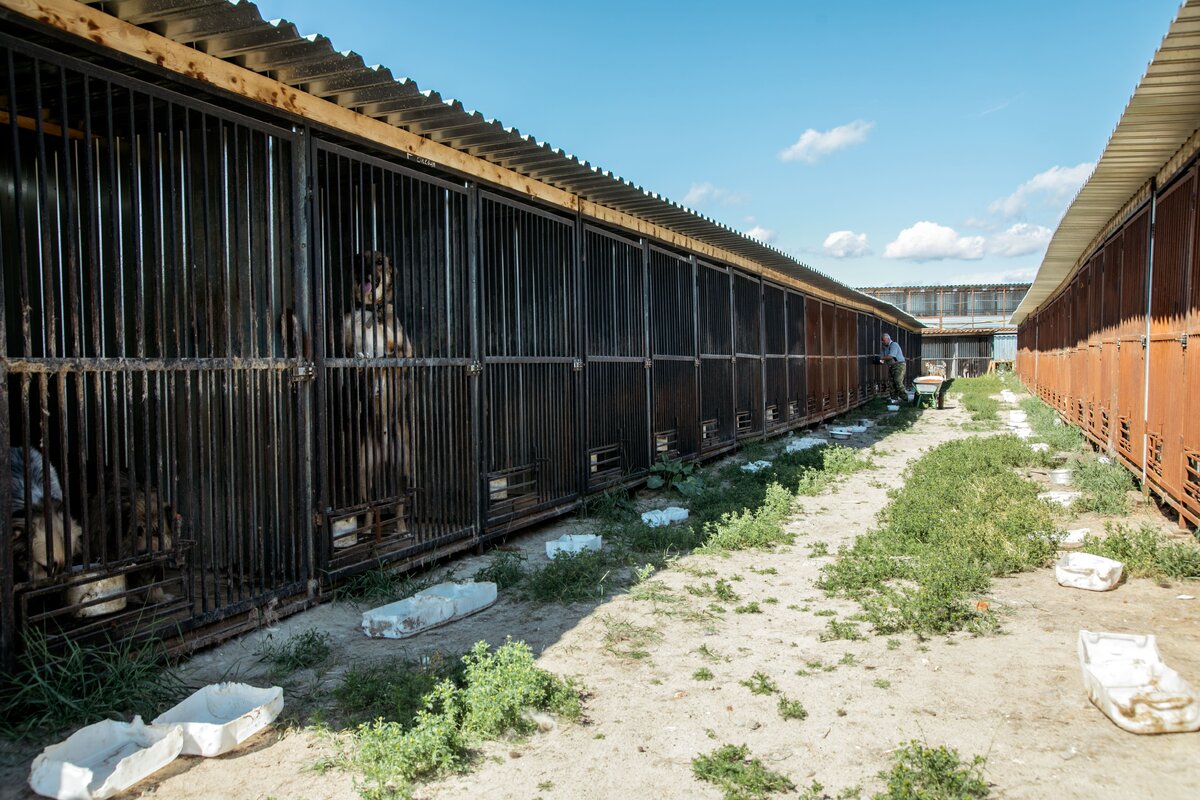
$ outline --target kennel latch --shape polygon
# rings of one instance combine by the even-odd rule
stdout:
[[[291,378],[293,383],[307,382],[315,379],[315,367],[311,364],[304,364],[293,368]]]
[[[468,376],[477,376],[481,374],[482,370],[482,364],[480,361],[476,360],[471,362],[467,366],[467,372]]]

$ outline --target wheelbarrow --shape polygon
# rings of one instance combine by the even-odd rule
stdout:
[[[944,408],[945,394],[951,381],[936,375],[928,375],[915,378],[913,382],[914,391],[913,402],[914,407],[920,407],[927,399],[931,407],[935,404],[938,409]]]

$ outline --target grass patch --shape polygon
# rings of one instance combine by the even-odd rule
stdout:
[[[448,659],[435,655],[422,664],[403,658],[394,658],[366,664],[353,664],[332,691],[340,722],[348,727],[379,720],[404,724],[410,723],[425,706],[425,697],[442,681],[448,679],[460,684],[463,676],[463,665],[460,659]]]
[[[830,619],[827,624],[826,629],[819,634],[819,641],[824,642],[843,640],[853,641],[865,638],[859,629],[857,624],[853,622]]]
[[[762,800],[774,794],[789,792],[795,788],[794,783],[785,776],[767,769],[759,759],[751,757],[748,746],[725,745],[712,753],[694,758],[692,762],[693,774],[696,779],[714,784],[722,790],[725,800]]]
[[[1082,448],[1084,441],[1082,433],[1075,426],[1060,422],[1056,424],[1058,413],[1052,408],[1036,397],[1027,397],[1021,401],[1021,408],[1026,411],[1028,425],[1040,439],[1049,444],[1051,451],[1076,452]]]
[[[982,800],[989,797],[990,789],[982,774],[985,758],[976,755],[969,763],[963,761],[957,750],[943,746],[930,748],[917,741],[911,741],[896,751],[894,764],[889,771],[879,773],[879,777],[885,782],[886,790],[874,796],[874,800]]]
[[[803,720],[808,717],[808,713],[800,701],[789,699],[780,695],[777,706],[778,711],[782,719],[787,720]]]
[[[697,681],[709,681],[714,679],[714,673],[706,667],[703,667],[696,670],[693,674],[693,679]]]
[[[338,764],[361,775],[355,786],[364,800],[380,800],[412,797],[412,782],[459,770],[468,763],[472,747],[485,740],[509,733],[528,734],[538,727],[530,712],[550,712],[569,719],[577,719],[581,711],[578,692],[572,685],[535,666],[532,654],[524,642],[509,642],[492,652],[485,642],[479,642],[462,658],[461,679],[443,678],[422,698],[422,708],[408,722],[380,719],[356,727]]]
[[[933,449],[910,466],[904,484],[879,516],[880,527],[858,538],[851,548],[843,549],[836,560],[824,568],[820,585],[826,592],[858,600],[875,632],[884,635],[908,630],[920,635],[943,634],[962,629],[983,632],[996,627],[996,616],[974,605],[977,595],[987,590],[993,577],[1048,565],[1057,552],[1051,533],[1055,528],[1051,508],[1037,500],[1038,486],[1016,475],[1012,468],[1030,464],[1035,455],[1015,436],[999,436],[953,441]]]
[[[999,408],[999,401],[991,397],[1000,393],[1005,387],[1005,382],[996,374],[975,377],[955,379],[951,387],[954,392],[960,394],[963,407],[971,414],[972,420],[978,423],[997,419],[997,412]]]
[[[334,591],[333,599],[359,604],[381,604],[409,596],[450,578],[449,573],[439,573],[432,569],[423,573],[411,574],[399,572],[387,565],[380,563],[377,567],[355,576],[344,582]]]
[[[106,718],[125,718],[137,714],[148,720],[180,700],[188,690],[155,643],[128,643],[84,646],[66,639],[60,649],[52,649],[43,633],[31,628],[25,635],[25,650],[18,656],[15,670],[0,681],[0,735],[10,739],[29,739],[48,736],[68,728],[83,726]]]
[[[740,685],[744,686],[750,689],[753,694],[760,695],[768,695],[777,693],[778,688],[774,681],[765,673],[759,671],[754,673],[750,678],[739,681]]]
[[[1084,494],[1074,505],[1077,510],[1093,512],[1108,516],[1126,516],[1130,510],[1129,498],[1127,493],[1135,488],[1133,477],[1128,470],[1116,463],[1102,463],[1098,460],[1087,460],[1076,461],[1072,466],[1073,472],[1072,478],[1074,486]]]
[[[474,580],[480,582],[496,582],[498,591],[518,586],[526,578],[526,557],[521,553],[509,551],[497,551],[487,566],[477,570],[474,576]]]
[[[1135,529],[1125,525],[1109,523],[1106,537],[1099,537],[1089,534],[1084,539],[1082,550],[1088,553],[1114,559],[1123,562],[1127,575],[1159,580],[1168,579],[1200,579],[1200,549],[1194,543],[1169,540],[1148,524]]]
[[[735,607],[734,612],[740,614],[758,614],[762,613],[762,609],[757,601],[752,601],[743,605]]]
[[[639,626],[626,620],[609,617],[602,617],[601,622],[605,629],[603,638],[606,651],[617,657],[633,660],[642,660],[649,657],[648,647],[662,639],[660,633],[652,627]]]
[[[327,660],[332,650],[330,635],[315,628],[311,628],[290,636],[284,641],[276,643],[270,634],[259,645],[256,652],[260,659],[270,665],[268,674],[274,681],[286,677],[297,671],[317,667]]]
[[[600,551],[585,550],[575,554],[561,553],[544,565],[530,570],[523,582],[516,587],[517,594],[523,599],[541,602],[556,602],[565,603],[600,599],[604,598],[606,582],[612,577],[612,565],[607,555]]]

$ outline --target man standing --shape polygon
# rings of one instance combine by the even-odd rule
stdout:
[[[891,339],[891,335],[885,332],[882,336],[882,350],[880,354],[881,363],[888,365],[891,382],[890,390],[894,400],[904,400],[907,396],[904,384],[906,370],[905,357],[899,344]]]

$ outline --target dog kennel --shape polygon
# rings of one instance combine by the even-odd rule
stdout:
[[[451,113],[442,131],[474,119],[445,105],[408,113],[429,98],[361,72],[327,45],[248,18],[252,5],[167,9],[142,18],[131,4],[113,4],[161,50],[141,57],[62,30],[84,21],[125,31],[129,23],[81,4],[53,0],[75,11],[48,24],[6,9],[0,22],[0,255],[4,263],[0,327],[0,441],[8,441],[12,479],[0,487],[0,653],[11,658],[23,631],[39,630],[52,641],[153,636],[192,648],[318,601],[342,581],[382,563],[416,565],[573,509],[590,493],[642,481],[657,458],[709,458],[745,439],[816,423],[869,397],[858,378],[863,342],[847,332],[854,319],[918,328],[916,320],[695,215],[639,192],[643,216],[613,212],[627,184],[591,171],[572,202],[555,202],[557,155],[524,161],[461,141],[450,164],[429,163],[356,125],[368,115],[431,136],[432,121]],[[239,94],[237,81],[216,82],[214,56],[158,36],[163,21],[201,13],[209,30],[248,28],[228,75],[247,83],[263,72],[291,81],[287,97]],[[321,95],[354,118],[309,119],[297,109]],[[676,211],[698,239],[648,221]],[[185,56],[208,64],[208,71],[174,69]],[[524,177],[525,183],[500,181],[499,162]]]

